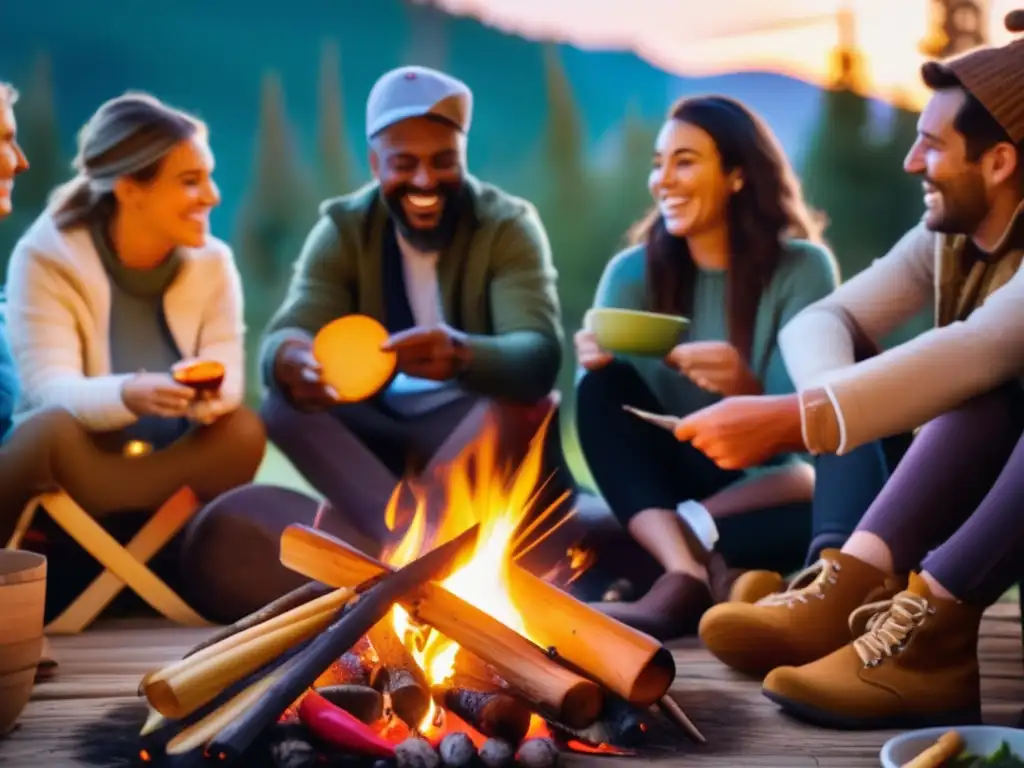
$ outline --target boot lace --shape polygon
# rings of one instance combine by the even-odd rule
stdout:
[[[798,603],[805,603],[811,598],[824,599],[826,585],[835,584],[838,572],[842,569],[840,563],[835,561],[821,559],[796,575],[789,583],[785,591],[763,597],[757,604],[764,606],[784,606],[791,607]]]
[[[849,621],[851,628],[868,616],[865,633],[853,641],[853,647],[865,666],[874,667],[881,663],[884,658],[893,656],[901,651],[912,634],[934,610],[925,598],[909,592],[901,592],[891,599],[863,605],[850,614]]]

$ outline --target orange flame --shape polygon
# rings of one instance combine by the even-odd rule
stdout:
[[[525,539],[562,504],[563,496],[527,526],[522,526],[535,502],[542,468],[544,437],[550,416],[532,441],[526,456],[515,472],[498,464],[498,427],[491,421],[476,442],[446,469],[440,478],[444,496],[443,512],[436,521],[430,521],[432,489],[407,483],[395,488],[384,518],[390,530],[396,530],[403,515],[402,499],[410,495],[415,499],[414,512],[400,541],[386,552],[383,560],[395,567],[403,567],[432,546],[448,541],[477,523],[481,527],[475,551],[442,582],[446,589],[530,640],[523,618],[510,597],[507,578],[516,557],[523,553]],[[431,685],[441,684],[453,675],[459,646],[432,629],[416,626],[405,609],[395,605],[390,616],[396,632],[425,673]],[[433,702],[418,730],[425,735],[438,732],[438,714]],[[534,547],[569,516],[532,541],[526,549]]]

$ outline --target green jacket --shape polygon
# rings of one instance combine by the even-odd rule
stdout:
[[[471,177],[466,177],[471,203],[460,221],[451,246],[438,257],[438,277],[444,314],[451,324],[468,334],[472,361],[459,380],[464,389],[486,396],[524,402],[540,400],[552,390],[561,364],[563,335],[554,268],[547,234],[535,209],[530,203]],[[264,381],[271,385],[273,364],[278,348],[287,338],[310,337],[331,320],[353,313],[365,314],[385,323],[381,261],[382,241],[389,213],[380,201],[378,184],[373,183],[351,194],[326,201],[321,207],[321,218],[307,238],[297,262],[287,296],[265,331],[260,357]]]

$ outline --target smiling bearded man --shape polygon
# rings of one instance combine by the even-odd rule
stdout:
[[[299,257],[288,296],[268,327],[260,358],[269,393],[262,411],[272,440],[333,507],[377,544],[389,539],[384,512],[396,484],[406,476],[427,477],[460,452],[479,432],[486,416],[495,415],[504,430],[519,420],[518,435],[502,434],[502,445],[516,453],[551,408],[549,397],[560,366],[562,335],[555,273],[546,232],[533,206],[467,174],[466,145],[473,100],[467,85],[441,72],[415,66],[388,71],[374,86],[367,101],[366,130],[373,183],[349,195],[326,201]],[[354,314],[368,315],[383,324],[391,336],[387,345],[397,353],[398,376],[383,393],[362,402],[340,404],[312,353],[312,339],[328,322]]]

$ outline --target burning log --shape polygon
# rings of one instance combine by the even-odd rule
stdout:
[[[293,702],[298,698],[332,662],[349,649],[387,614],[393,604],[419,585],[448,569],[465,550],[475,544],[480,526],[474,526],[461,535],[384,578],[356,601],[351,609],[344,608],[340,611],[342,615],[274,676],[271,683],[252,706],[222,729],[210,744],[210,751],[228,762],[241,756],[259,734],[265,729]]]
[[[379,662],[371,676],[371,686],[389,695],[393,711],[412,728],[417,728],[428,712],[430,703],[429,684],[423,671],[414,660],[386,619],[372,628],[369,633],[370,644],[377,653]]]
[[[349,651],[342,655],[337,662],[341,676],[345,683],[364,686],[370,686],[373,669],[365,654],[354,651]]]
[[[364,723],[369,724],[376,722],[383,716],[383,698],[379,692],[373,688],[367,686],[351,684],[325,686],[316,689],[317,693],[333,704],[343,709]]]
[[[565,662],[635,705],[651,706],[667,692],[675,676],[675,664],[671,653],[657,640],[619,622],[514,565],[509,570],[508,584],[512,600],[522,613],[530,636]],[[307,526],[291,525],[283,532],[281,542],[281,563],[309,577],[339,586],[348,586],[386,570],[386,566],[337,539]],[[433,621],[443,610],[452,610],[453,597],[435,585],[426,585],[422,591],[418,615],[425,622],[465,647],[463,643]],[[478,653],[480,657],[494,663],[486,654]],[[616,659],[614,664],[606,663],[609,658]]]
[[[475,681],[475,685],[483,685],[485,690],[498,689],[505,689],[509,687],[507,682],[503,680],[493,668],[478,657],[464,649],[460,649],[455,658],[454,667],[454,676],[460,680]]]
[[[517,755],[517,761],[522,768],[552,768],[557,764],[559,757],[559,750],[554,741],[548,738],[532,738],[522,744]]]
[[[256,671],[288,650],[309,639],[328,626],[334,613],[348,602],[353,593],[348,589],[338,589],[269,620],[232,635],[194,654],[144,677],[140,689],[154,709],[166,717],[180,719],[212,700],[229,685]]]
[[[396,761],[399,768],[438,768],[441,761],[439,754],[430,743],[420,738],[409,738],[400,743],[395,749]]]
[[[509,568],[508,587],[512,601],[521,610],[527,631],[539,645],[634,705],[646,707],[658,701],[668,690],[675,678],[675,662],[670,652],[659,641],[612,618],[517,566]]]
[[[453,732],[444,736],[440,743],[438,750],[441,760],[447,768],[465,768],[476,758],[477,754],[474,744],[467,734],[460,732]]]
[[[586,729],[572,729],[558,723],[550,723],[557,729],[572,738],[591,746],[612,745],[623,747],[632,747],[641,740],[647,727],[646,711],[638,709],[619,697],[607,697],[599,720]]]
[[[596,721],[603,702],[603,692],[598,685],[556,663],[538,647],[504,624],[452,594],[436,583],[425,581],[416,591],[401,601],[415,619],[432,627],[467,651],[491,665],[510,686],[546,714],[573,727],[583,728]],[[306,526],[292,525],[283,532],[281,543],[281,561],[285,566],[314,579],[333,585],[349,585],[388,571],[387,567],[329,535]],[[592,631],[588,624],[579,624],[576,629],[582,636]],[[605,658],[611,657],[618,661],[608,649],[602,649]],[[594,637],[592,641],[599,648],[603,638]],[[592,657],[597,658],[597,651],[590,651]]]
[[[487,740],[479,750],[479,756],[482,763],[488,768],[504,768],[514,761],[515,751],[508,743],[498,739],[491,738]]]
[[[434,689],[435,701],[449,710],[485,736],[498,738],[516,745],[525,737],[530,725],[531,711],[522,700],[495,688],[478,690],[479,681],[456,679]]]
[[[188,651],[183,658],[187,658],[205,649],[243,631],[247,630],[291,611],[333,591],[331,587],[317,582],[309,582],[228,626],[222,628]]]

